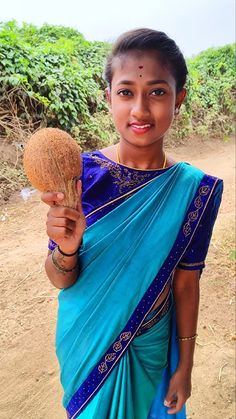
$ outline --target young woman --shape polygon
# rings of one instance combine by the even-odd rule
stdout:
[[[117,41],[106,65],[105,76],[108,84],[107,97],[116,128],[120,135],[119,144],[98,151],[83,153],[83,173],[77,187],[81,202],[77,210],[55,206],[63,196],[59,191],[43,194],[42,200],[50,206],[47,223],[47,232],[50,238],[49,253],[46,262],[46,272],[52,283],[60,289],[56,345],[61,371],[61,381],[65,392],[64,404],[69,418],[129,419],[162,418],[185,418],[185,403],[191,392],[191,375],[196,334],[199,298],[199,279],[207,252],[214,222],[219,208],[222,190],[222,181],[206,174],[187,163],[174,161],[163,149],[163,140],[186,95],[185,85],[187,70],[183,56],[176,44],[162,32],[146,29],[137,29],[124,34]]]

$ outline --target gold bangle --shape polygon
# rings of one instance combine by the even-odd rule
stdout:
[[[74,267],[69,269],[61,267],[58,263],[55,257],[55,251],[59,249],[58,248],[57,245],[52,252],[52,260],[53,264],[57,270],[58,271],[63,273],[67,273],[72,272],[76,270],[78,266],[78,261]]]
[[[197,334],[195,334],[195,335],[187,337],[178,337],[178,340],[181,341],[185,341],[192,340],[197,339],[195,338],[199,335]]]

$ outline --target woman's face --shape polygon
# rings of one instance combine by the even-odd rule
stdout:
[[[173,120],[175,108],[180,106],[184,99],[185,95],[185,89],[176,95],[176,82],[170,71],[162,65],[153,52],[148,53],[132,52],[131,53],[115,58],[113,62],[113,74],[111,90],[108,94],[109,102],[111,111],[116,128],[121,136],[121,140],[124,140],[135,145],[146,146],[150,145],[162,139],[169,128]]]

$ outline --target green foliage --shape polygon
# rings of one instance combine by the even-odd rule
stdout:
[[[32,25],[24,24],[20,29],[15,22],[13,21],[0,25],[0,94],[4,95],[13,88],[20,87],[16,92],[18,98],[23,95],[37,102],[37,112],[32,115],[31,108],[27,112],[19,105],[18,114],[19,118],[29,118],[46,120],[47,126],[56,126],[71,132],[76,126],[84,126],[99,110],[104,111],[106,107],[103,91],[104,85],[101,79],[102,70],[109,45],[97,42],[88,42],[77,30],[56,26],[44,25],[39,29]],[[92,126],[97,137],[97,128],[91,123],[87,133],[93,134]],[[89,148],[90,137],[88,137],[84,147]]]
[[[188,98],[186,104],[188,114],[191,116],[192,126],[192,131],[203,136],[213,135],[222,135],[224,138],[232,133],[233,129],[233,117],[235,113],[235,47],[234,45],[227,45],[223,47],[215,49],[211,48],[203,52],[193,59],[188,60],[189,73],[188,88]]]
[[[40,124],[50,126],[56,126],[71,132],[80,142],[83,148],[89,150],[113,143],[118,138],[108,113],[104,95],[105,84],[102,76],[105,60],[111,45],[100,42],[90,42],[84,39],[83,35],[75,29],[44,24],[40,29],[30,24],[19,25],[14,21],[5,23],[0,23],[0,83],[1,107],[4,111],[4,115],[9,114],[8,120],[10,120],[12,111],[9,107],[9,93],[18,119],[26,124]],[[215,135],[227,138],[232,131],[232,120],[234,113],[234,45],[228,45],[221,48],[207,50],[188,62],[189,69],[188,96],[186,101],[172,131],[172,135],[178,138],[183,138],[193,133],[204,136]],[[8,132],[6,125],[0,124],[0,132],[2,136]]]

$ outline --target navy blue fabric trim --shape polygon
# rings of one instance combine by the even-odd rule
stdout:
[[[49,239],[48,245],[48,249],[52,251],[54,250],[54,248],[58,245],[51,239]]]
[[[108,349],[107,351],[90,373],[87,378],[72,397],[66,408],[67,412],[68,418],[72,419],[77,418],[87,405],[91,399],[97,393],[101,386],[136,336],[146,317],[154,305],[166,286],[171,275],[178,264],[191,241],[214,189],[219,179],[204,174],[197,191],[188,209],[187,214],[176,239],[170,253],[150,286],[145,293],[125,326],[117,338]]]

